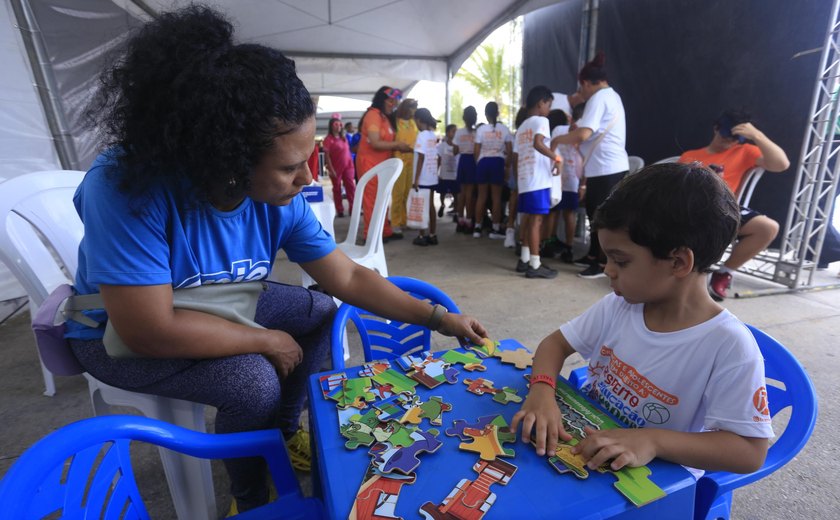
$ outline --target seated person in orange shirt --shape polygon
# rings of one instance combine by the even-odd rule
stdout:
[[[746,172],[757,166],[771,172],[781,172],[789,168],[790,164],[785,152],[752,124],[750,113],[730,109],[725,111],[715,120],[712,142],[704,148],[687,151],[680,156],[679,163],[699,162],[722,175],[723,179],[736,195]],[[741,207],[741,218],[737,241],[733,246],[731,254],[719,270],[712,274],[708,291],[715,300],[720,301],[727,297],[727,291],[731,286],[732,277],[735,271],[768,246],[776,237],[779,227],[777,222],[747,207]]]

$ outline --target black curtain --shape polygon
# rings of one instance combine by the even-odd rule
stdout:
[[[745,108],[753,114],[755,125],[786,151],[793,166],[781,175],[765,173],[750,203],[755,209],[783,223],[786,216],[818,71],[820,52],[793,57],[798,53],[823,46],[832,4],[830,0],[702,0],[601,0],[597,36],[597,48],[606,51],[609,82],[622,97],[627,115],[627,152],[641,157],[648,163],[707,145],[712,137],[712,120],[725,107]],[[524,20],[524,88],[543,83],[556,90],[571,90],[576,73],[582,2],[571,2],[532,12]],[[554,32],[569,33],[561,37]]]

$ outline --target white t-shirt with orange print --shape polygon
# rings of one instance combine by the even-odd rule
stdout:
[[[774,436],[767,406],[763,359],[755,340],[745,325],[726,309],[706,322],[686,329],[667,333],[653,332],[645,326],[643,314],[644,304],[630,304],[614,293],[606,296],[581,315],[560,327],[561,332],[573,348],[589,361],[588,380],[583,390],[628,427],[652,427],[688,432],[723,430],[749,437],[770,438]]]

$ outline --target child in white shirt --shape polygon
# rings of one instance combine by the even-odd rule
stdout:
[[[561,174],[562,190],[562,198],[556,209],[561,212],[564,229],[564,243],[560,244],[560,249],[552,252],[559,256],[566,263],[573,263],[572,249],[575,229],[577,222],[577,212],[579,205],[579,191],[580,181],[583,176],[583,158],[580,153],[578,145],[568,144],[557,144],[553,151],[563,157],[563,166]],[[576,106],[573,110],[573,119],[571,125],[563,124],[556,126],[552,131],[551,135],[552,139],[560,135],[564,135],[575,128],[576,115],[582,114],[584,104]]]
[[[445,209],[445,198],[446,194],[452,194],[453,199],[457,199],[460,188],[457,178],[457,156],[459,152],[459,148],[453,141],[457,128],[456,124],[451,124],[446,127],[445,134],[445,138],[438,143],[437,148],[439,165],[437,190],[440,195],[440,207],[437,214],[438,217],[442,217]],[[453,207],[457,204],[453,201]]]
[[[415,113],[415,122],[419,130],[414,149],[414,177],[412,189],[416,191],[423,190],[428,190],[429,228],[420,230],[419,235],[413,242],[414,245],[422,246],[437,245],[438,241],[436,234],[436,215],[434,210],[433,195],[438,182],[437,173],[438,160],[437,155],[437,139],[434,130],[438,122],[431,114],[429,110],[424,108],[419,108]]]
[[[592,224],[599,233],[608,260],[604,270],[614,292],[544,339],[535,354],[529,396],[511,423],[514,430],[522,423],[522,440],[529,439],[535,426],[537,454],[553,453],[558,439],[569,442],[571,435],[564,430],[552,386],[566,359],[576,351],[589,361],[588,379],[582,390],[610,410],[628,429],[604,430],[585,429],[583,439],[571,451],[583,457],[591,470],[609,462],[612,470],[646,465],[655,457],[701,470],[749,473],[762,467],[773,434],[766,397],[763,359],[753,336],[741,322],[711,299],[706,287],[706,272],[717,262],[738,231],[740,209],[730,190],[718,175],[703,167],[673,163],[653,165],[623,179],[599,207]]]

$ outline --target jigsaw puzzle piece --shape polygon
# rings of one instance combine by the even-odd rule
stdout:
[[[372,379],[368,377],[349,378],[343,382],[344,392],[344,399],[343,408],[350,406],[355,408],[362,409],[367,406],[367,401],[373,401],[375,397],[374,393],[370,392],[372,384]]]
[[[428,418],[431,425],[442,426],[442,413],[452,411],[452,404],[443,402],[442,396],[432,396],[429,400],[419,405],[420,413],[418,414],[418,418]]]
[[[460,443],[459,448],[463,450],[479,453],[481,459],[488,461],[494,460],[498,457],[512,457],[516,454],[513,449],[506,448],[502,445],[502,441],[498,436],[499,427],[494,424],[488,424],[483,429],[465,428],[463,433],[472,438],[473,443]],[[507,442],[515,442],[515,436],[505,436]]]
[[[383,372],[374,376],[372,380],[380,385],[386,385],[390,387],[392,392],[400,394],[401,393],[414,393],[417,382],[409,378],[393,369],[388,369]]]
[[[391,519],[402,520],[395,512],[398,498],[402,486],[413,484],[416,479],[416,475],[402,475],[396,474],[386,475],[380,472],[374,465],[370,464],[362,484],[359,489],[352,509],[348,518],[352,520],[377,519]]]
[[[493,386],[493,381],[482,378],[475,379],[464,379],[464,383],[468,386],[466,390],[477,395],[483,395],[487,393],[495,394],[500,391]]]
[[[412,473],[420,465],[419,452],[435,452],[444,444],[431,432],[417,430],[411,434],[413,442],[410,446],[402,447],[393,446],[389,443],[375,443],[369,452],[373,457],[373,463],[382,473],[389,474],[393,472],[398,472],[406,475]]]
[[[354,449],[361,445],[370,446],[375,440],[372,434],[373,430],[379,423],[379,411],[375,409],[371,409],[364,414],[357,413],[351,416],[348,423],[340,426],[340,433],[349,440],[344,445],[349,449]]]
[[[322,392],[323,398],[334,400],[343,403],[343,383],[347,378],[346,373],[343,372],[319,377],[319,381]]]
[[[497,350],[494,356],[500,359],[502,363],[512,364],[517,368],[522,370],[532,366],[534,354],[524,348],[520,348],[516,350]]]
[[[361,377],[372,377],[376,375],[380,374],[386,370],[391,368],[391,363],[387,360],[376,360],[371,362],[363,364],[361,369],[359,370],[358,375]]]
[[[418,353],[405,355],[396,359],[395,362],[403,371],[407,372],[423,365],[430,360],[434,359],[430,351],[425,350]]]
[[[517,395],[518,390],[510,387],[503,387],[502,389],[497,391],[494,396],[493,400],[502,404],[506,404],[510,402],[518,403],[522,402],[523,398]]]
[[[589,475],[584,458],[579,454],[572,453],[572,447],[578,444],[577,439],[573,439],[567,443],[558,443],[555,448],[555,454],[547,459],[549,464],[557,470],[561,474],[570,472],[580,479],[586,479]]]
[[[391,420],[386,422],[380,422],[377,426],[373,428],[372,435],[379,442],[388,442],[392,445],[398,447],[404,447],[409,446],[415,441],[411,435],[414,430],[414,427],[407,427],[395,420]]]
[[[616,476],[617,481],[614,485],[618,491],[637,507],[640,507],[663,497],[667,494],[653,482],[649,478],[651,471],[647,466],[635,467],[625,467],[617,471],[613,471],[607,466],[598,467],[599,472],[604,473],[609,472]]]
[[[469,441],[471,438],[464,433],[465,428],[482,429],[489,424],[495,424],[501,428],[509,426],[502,416],[497,414],[479,417],[477,420],[472,423],[468,423],[464,420],[460,419],[453,421],[454,426],[445,430],[445,434],[449,436],[457,436],[463,441]]]
[[[485,371],[486,367],[482,364],[480,359],[473,352],[463,352],[453,349],[445,352],[440,358],[451,365],[462,364],[467,371]]]
[[[463,478],[447,497],[439,505],[431,502],[424,503],[420,509],[421,515],[428,520],[458,519],[479,520],[484,516],[496,500],[496,494],[488,490],[492,484],[506,485],[517,470],[516,466],[500,459],[490,461],[479,460],[472,468],[480,474],[474,482]]]
[[[465,346],[465,348],[474,352],[483,358],[493,357],[499,345],[499,342],[484,337],[481,344],[470,344]]]

